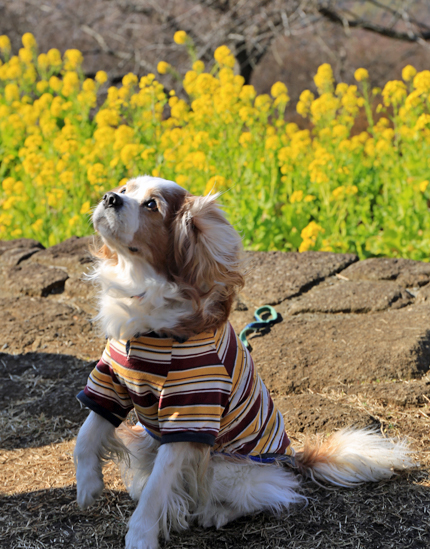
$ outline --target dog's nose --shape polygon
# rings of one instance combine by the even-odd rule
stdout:
[[[111,192],[106,193],[103,198],[103,201],[105,208],[113,207],[114,208],[118,208],[123,205],[123,200],[120,195],[115,193],[111,191]]]

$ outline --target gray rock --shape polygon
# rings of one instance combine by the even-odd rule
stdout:
[[[46,249],[32,257],[30,261],[43,265],[59,267],[63,268],[69,273],[83,273],[89,269],[93,261],[88,247],[93,243],[93,237],[78,237],[74,236],[61,243]]]
[[[396,283],[390,282],[352,281],[337,280],[327,285],[318,286],[298,299],[289,309],[289,314],[310,313],[362,313],[402,308],[414,301],[412,295]]]
[[[0,336],[0,347],[7,345],[7,352],[11,354],[18,353],[26,353],[33,350],[33,345],[40,344],[40,348],[43,352],[65,355],[72,355],[80,358],[98,360],[105,345],[105,339],[99,333],[96,327],[90,322],[88,314],[84,311],[80,311],[72,305],[60,302],[53,296],[45,297],[22,296],[3,298],[0,310],[0,322],[2,329]],[[61,355],[57,360],[61,363]]]
[[[61,293],[64,289],[64,285],[69,275],[63,270],[47,267],[43,265],[33,264],[28,262],[21,265],[18,265],[6,271],[5,276],[4,291],[9,291],[13,294],[22,294],[32,296],[45,296],[55,293]]]
[[[422,286],[430,282],[430,263],[426,263],[400,258],[370,258],[349,266],[341,274],[349,280],[367,280],[372,281],[389,280],[396,281],[400,286],[407,287]]]
[[[10,267],[15,266],[28,259],[35,254],[40,252],[44,248],[34,247],[28,248],[12,248],[5,251],[0,257],[0,266],[5,267],[9,266]]]
[[[4,253],[9,250],[21,248],[21,249],[38,248],[42,250],[46,248],[39,242],[33,239],[21,238],[22,239],[8,240],[10,241],[0,240],[0,257]]]
[[[419,290],[416,294],[416,301],[417,303],[421,303],[426,302],[430,300],[430,284],[427,284]]]
[[[272,391],[279,395],[301,392],[309,388],[319,390],[330,385],[379,380],[406,379],[419,378],[429,370],[430,358],[430,307],[423,305],[365,315],[302,315],[295,317],[286,317],[283,322],[272,327],[269,333],[263,336],[252,336],[248,338],[253,348],[252,355],[259,371]]]
[[[287,253],[281,252],[247,252],[247,258],[249,262],[245,288],[242,293],[243,299],[247,305],[258,306],[265,304],[277,304],[308,289],[325,278],[342,270],[359,259],[354,254],[337,254],[329,252],[310,252],[302,253],[294,252]]]

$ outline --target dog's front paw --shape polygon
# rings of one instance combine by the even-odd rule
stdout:
[[[76,474],[77,482],[77,501],[80,508],[85,509],[94,503],[94,502],[102,493],[104,486],[103,477],[100,468],[89,467],[79,463]]]
[[[159,549],[158,538],[159,526],[157,520],[151,525],[149,520],[141,517],[140,512],[136,517],[136,510],[135,513],[131,518],[129,524],[129,529],[125,539],[125,549]]]
[[[159,546],[158,541],[158,535],[155,536],[149,532],[140,528],[138,529],[129,529],[125,539],[125,549],[158,549]]]

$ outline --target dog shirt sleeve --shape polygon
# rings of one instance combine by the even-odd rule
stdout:
[[[117,427],[125,420],[128,414],[133,407],[133,404],[126,388],[120,381],[114,371],[111,364],[110,347],[108,342],[102,357],[89,376],[86,387],[76,396],[86,407],[100,415]]]
[[[231,393],[231,379],[212,345],[208,344],[193,345],[194,340],[183,344],[178,344],[177,348],[173,350],[171,368],[168,374],[161,393],[159,402],[158,419],[161,436],[161,444],[173,442],[199,442],[213,446],[220,429],[221,418]]]

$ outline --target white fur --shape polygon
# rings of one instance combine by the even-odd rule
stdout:
[[[123,257],[118,255],[118,264],[114,265],[108,260],[101,261],[95,268],[88,278],[96,281],[100,288],[99,297],[99,312],[95,319],[99,322],[104,334],[108,337],[116,339],[129,339],[140,333],[174,328],[182,317],[193,312],[191,304],[181,296],[180,290],[177,284],[167,281],[147,263],[141,260],[128,261]]]
[[[279,464],[263,465],[247,459],[234,459],[222,454],[209,455],[209,447],[183,442],[160,445],[141,429],[122,427],[117,430],[107,421],[92,411],[79,433],[74,454],[77,471],[78,502],[82,509],[93,503],[103,490],[102,461],[111,456],[119,458],[123,478],[130,495],[139,502],[130,520],[125,549],[157,549],[160,529],[168,537],[170,529],[186,529],[194,520],[205,527],[214,526],[218,528],[240,516],[265,510],[276,512],[287,510],[294,504],[306,504],[306,499],[300,492],[300,478]],[[118,339],[128,339],[141,332],[174,328],[182,318],[192,312],[191,302],[183,297],[177,284],[168,281],[144,260],[122,252],[122,247],[131,241],[137,229],[138,207],[148,189],[157,186],[164,200],[168,200],[169,191],[178,187],[175,183],[146,176],[133,181],[139,185],[124,197],[125,210],[118,213],[104,211],[101,205],[95,210],[94,223],[106,243],[118,252],[118,263],[107,259],[100,261],[91,276],[101,287],[98,318],[106,335]],[[373,431],[347,429],[336,433],[321,445],[296,453],[296,464],[300,472],[315,479],[342,486],[390,478],[395,471],[414,466],[406,442],[386,439]],[[178,225],[177,246],[186,248],[190,221],[202,233],[195,251],[204,246],[205,256],[200,265],[218,264],[220,280],[223,272],[237,269],[240,238],[219,212],[210,208],[214,197],[196,199]],[[195,261],[195,257],[186,257],[186,264]],[[212,295],[222,295],[220,289]]]
[[[310,476],[338,486],[349,487],[365,482],[375,482],[391,478],[395,470],[399,471],[414,467],[414,462],[411,457],[411,451],[405,439],[396,440],[382,437],[378,432],[372,429],[357,429],[347,428],[334,433],[321,447],[322,451],[328,456],[326,462],[316,463],[310,471]]]
[[[115,436],[115,427],[99,415],[91,411],[79,432],[74,452],[74,461],[76,470],[77,488],[77,500],[80,507],[84,509],[93,504],[96,499],[100,496],[104,486],[102,470],[102,461],[117,456],[123,459],[127,451],[125,447]]]

